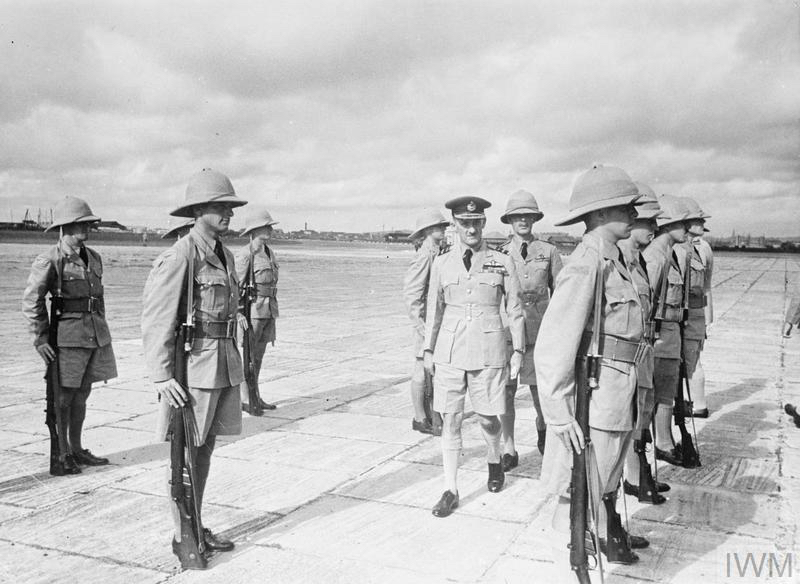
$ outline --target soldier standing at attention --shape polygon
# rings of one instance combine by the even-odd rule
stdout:
[[[687,197],[681,198],[690,212],[686,222],[688,234],[687,242],[680,247],[679,258],[682,265],[690,255],[690,285],[688,297],[689,306],[688,317],[684,333],[684,349],[687,373],[693,408],[687,412],[694,417],[706,419],[709,415],[705,393],[705,376],[701,361],[701,356],[708,327],[713,321],[713,310],[711,302],[711,274],[713,267],[713,256],[710,246],[701,237],[706,231],[705,222],[710,216],[705,213],[694,199]]]
[[[206,168],[189,179],[184,203],[170,214],[179,217],[194,217],[195,224],[188,234],[159,256],[155,261],[144,288],[142,326],[144,354],[150,377],[160,395],[160,408],[157,431],[160,439],[166,440],[171,408],[191,404],[197,423],[196,452],[197,493],[201,505],[217,435],[235,435],[241,432],[241,407],[238,385],[243,381],[242,361],[235,340],[238,288],[233,255],[221,244],[220,235],[227,231],[234,208],[247,203],[236,195],[230,180],[224,174]],[[184,390],[175,378],[176,332],[188,309],[193,311],[195,330],[187,367],[189,390]],[[233,549],[233,542],[221,539],[205,528],[203,535],[207,549],[225,551]],[[173,550],[185,566],[190,560],[181,556],[177,544],[181,537],[180,520],[177,507],[171,503],[175,532]],[[186,279],[194,286],[194,306],[186,307]],[[194,273],[187,279],[190,257]],[[171,493],[168,474],[167,494]]]
[[[437,257],[433,264],[428,295],[424,345],[424,367],[434,378],[434,409],[443,416],[442,442],[443,462],[446,489],[431,512],[438,517],[447,517],[458,505],[457,471],[462,444],[461,433],[465,396],[469,391],[471,403],[477,415],[486,444],[489,475],[487,487],[490,492],[499,492],[504,484],[500,445],[500,423],[498,416],[505,413],[505,388],[509,375],[514,379],[518,375],[525,347],[523,314],[520,303],[519,284],[513,261],[507,256],[488,247],[482,236],[485,220],[484,209],[490,206],[490,202],[478,197],[465,196],[449,200],[445,206],[452,211],[458,237],[451,250]],[[505,305],[514,351],[509,363],[500,308]]]
[[[81,473],[80,465],[108,465],[108,459],[95,456],[82,445],[82,431],[86,413],[86,405],[93,382],[107,380],[117,376],[115,357],[105,316],[102,260],[99,254],[85,245],[92,224],[100,221],[83,199],[68,196],[59,202],[54,209],[54,221],[45,231],[60,228],[60,239],[51,249],[37,257],[33,263],[23,296],[22,311],[28,322],[36,350],[47,364],[57,358],[61,389],[56,394],[56,424],[59,443],[58,461],[51,465],[50,473],[57,476]],[[59,314],[56,347],[51,346],[48,338],[50,325],[45,300],[48,292]]]
[[[432,420],[428,418],[425,406],[426,384],[426,375],[423,363],[423,346],[425,330],[426,306],[431,267],[434,260],[440,253],[445,229],[449,223],[438,210],[427,210],[416,220],[416,228],[409,236],[410,240],[422,240],[404,277],[403,294],[406,307],[413,326],[414,353],[415,359],[410,383],[412,404],[414,409],[414,418],[412,422],[412,429],[426,434],[441,435],[441,416],[431,411]]]
[[[670,195],[663,195],[658,198],[663,214],[656,218],[657,230],[655,237],[643,252],[652,289],[655,306],[654,312],[657,330],[657,337],[654,344],[654,388],[655,392],[654,437],[656,458],[674,465],[681,465],[681,455],[675,450],[672,435],[672,411],[678,385],[682,345],[680,327],[683,316],[683,271],[673,247],[685,241],[687,236],[685,221],[689,211],[678,198]]]
[[[636,364],[643,351],[644,321],[638,293],[617,243],[629,236],[636,217],[635,203],[640,197],[637,187],[624,171],[615,167],[597,165],[578,177],[571,193],[568,216],[554,225],[568,225],[583,221],[587,231],[560,273],[550,303],[542,321],[534,353],[540,399],[549,434],[541,474],[548,482],[549,491],[559,497],[552,520],[559,552],[556,558],[560,563],[568,552],[570,525],[569,487],[574,448],[580,453],[587,441],[575,417],[576,383],[585,383],[585,360],[592,334],[595,310],[601,310],[599,344],[602,359],[598,378],[599,388],[592,392],[589,410],[590,475],[597,475],[598,481],[590,481],[589,499],[597,503],[602,496],[607,518],[606,554],[610,562],[629,564],[639,559],[630,549],[650,545],[644,538],[626,535],[615,507],[619,483],[634,424],[637,375]],[[596,297],[597,277],[603,278],[601,299]]]
[[[513,259],[520,283],[525,324],[526,347],[519,376],[519,384],[528,384],[537,414],[536,423],[538,438],[537,444],[540,454],[544,454],[546,427],[539,400],[533,357],[534,348],[540,324],[555,285],[555,279],[562,267],[561,257],[555,246],[535,238],[532,229],[533,224],[543,217],[535,197],[527,191],[519,190],[509,197],[505,213],[500,218],[501,222],[512,225],[513,237],[497,248]],[[514,441],[515,407],[514,403],[518,382],[517,378],[510,378],[506,390],[506,413],[500,416],[504,454],[502,459],[504,472],[517,467],[519,463],[519,456]]]
[[[276,339],[276,320],[279,315],[277,296],[277,288],[279,268],[275,252],[268,245],[273,232],[273,225],[278,224],[267,210],[249,217],[241,236],[250,235],[250,244],[238,250],[235,256],[237,278],[243,288],[252,276],[255,287],[256,299],[251,308],[251,318],[253,329],[253,351],[252,358],[254,362],[256,380],[260,372],[264,354],[269,343],[273,345]],[[247,402],[249,398],[247,384],[242,382],[241,389],[242,402]],[[275,410],[276,406],[261,400],[261,409]],[[239,326],[247,327],[247,320],[240,314]]]
[[[621,240],[618,245],[622,252],[638,292],[645,320],[645,351],[637,364],[637,414],[633,437],[632,448],[628,450],[626,461],[626,474],[630,480],[624,481],[624,490],[626,494],[637,496],[639,501],[660,504],[665,502],[666,498],[659,493],[669,490],[669,486],[662,482],[656,485],[646,454],[646,444],[651,442],[650,426],[655,405],[653,384],[655,327],[653,307],[653,294],[646,263],[640,252],[653,240],[656,224],[656,218],[662,213],[655,194],[649,186],[637,182],[636,185],[641,197],[637,202],[637,216],[629,238]]]

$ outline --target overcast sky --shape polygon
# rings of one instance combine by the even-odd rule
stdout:
[[[455,195],[472,194],[490,199],[489,228],[497,228],[508,196],[520,187],[533,192],[546,216],[537,227],[546,232],[566,211],[574,177],[597,161],[618,166],[659,192],[693,196],[712,217],[708,224],[716,236],[739,232],[800,235],[800,13],[794,1],[535,2],[398,0],[369,1],[201,2],[147,1],[45,2],[27,0],[0,4],[2,95],[0,103],[0,220],[20,219],[26,208],[48,208],[66,194],[87,198],[96,214],[128,224],[168,225],[168,213],[181,202],[188,177],[205,166],[228,174],[240,196],[252,202],[234,217],[235,228],[253,206],[267,207],[283,228],[358,231],[410,228],[423,206],[440,206]]]

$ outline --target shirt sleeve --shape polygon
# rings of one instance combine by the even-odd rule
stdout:
[[[427,253],[417,253],[413,259],[405,275],[403,285],[403,296],[409,317],[416,327],[423,331],[425,324],[425,313],[426,295],[432,260]]]
[[[563,262],[560,253],[556,247],[554,246],[551,252],[550,265],[549,287],[552,295],[555,288],[556,279],[563,267]]]
[[[515,265],[513,259],[507,257],[506,268],[507,272],[504,277],[505,301],[505,307],[508,325],[513,345],[514,350],[524,353],[526,347],[525,326],[525,320],[522,308],[521,293],[521,287]]]
[[[442,320],[444,307],[444,295],[441,286],[441,282],[440,271],[443,260],[446,256],[438,256],[432,263],[426,306],[425,332],[423,345],[424,351],[434,351],[435,346]]]
[[[574,420],[575,378],[576,358],[585,328],[594,306],[595,277],[598,268],[591,261],[591,255],[571,260],[559,274],[554,292],[543,318],[534,350],[534,357],[539,395],[544,417],[548,424],[564,425]]]
[[[46,293],[50,290],[55,279],[55,273],[50,258],[45,254],[41,254],[34,260],[22,298],[22,312],[28,323],[28,329],[33,338],[33,345],[37,347],[48,342],[49,326],[49,319],[46,304]]]

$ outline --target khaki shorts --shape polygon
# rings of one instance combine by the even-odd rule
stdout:
[[[237,435],[241,433],[242,421],[241,403],[238,386],[218,389],[205,389],[189,388],[189,392],[197,425],[198,434],[196,438],[198,444],[203,444],[209,435]],[[167,436],[169,429],[171,407],[166,400],[161,399],[157,424],[157,439],[161,441],[167,440]]]
[[[445,364],[436,363],[434,377],[434,394],[433,409],[440,413],[460,413],[464,411],[465,395],[469,392],[471,404],[476,413],[487,416],[500,415],[504,414],[506,410],[505,401],[505,387],[508,380],[508,366],[501,368],[488,368],[476,370],[466,370],[455,368]]]
[[[655,389],[649,388],[639,385],[637,388],[637,416],[635,428],[637,433],[649,428],[653,413],[655,404]]]
[[[683,346],[683,350],[686,367],[687,377],[691,379],[697,367],[704,344],[704,340],[684,339]]]
[[[81,387],[83,383],[90,384],[94,382],[108,380],[116,377],[117,373],[115,357],[112,345],[108,344],[102,347],[94,348],[62,347],[58,349],[60,380],[62,387],[76,388]]]
[[[680,359],[663,358],[655,357],[654,374],[655,403],[669,406],[673,405],[678,388],[680,365]]]

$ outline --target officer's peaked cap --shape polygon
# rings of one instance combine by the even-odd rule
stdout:
[[[518,190],[510,196],[504,213],[500,218],[501,222],[508,224],[512,215],[523,215],[528,214],[535,215],[535,220],[538,221],[543,217],[543,213],[539,209],[538,204],[533,194],[524,190]]]
[[[445,207],[451,210],[454,218],[459,219],[478,219],[485,218],[484,210],[492,205],[490,202],[480,197],[474,196],[462,196],[450,200],[445,203]]]
[[[208,168],[206,168],[190,177],[186,190],[184,203],[169,214],[174,216],[185,217],[194,217],[193,209],[200,205],[211,203],[226,203],[234,207],[245,205],[247,201],[238,197],[229,178],[223,174]]]
[[[48,231],[54,228],[74,223],[93,222],[99,222],[101,219],[93,214],[91,209],[86,201],[77,197],[67,196],[56,204],[53,211],[53,223],[44,230]]]
[[[597,164],[579,176],[575,182],[569,202],[569,214],[554,225],[559,226],[570,225],[583,220],[588,213],[601,209],[627,205],[637,202],[640,197],[637,187],[625,171],[617,167]]]

